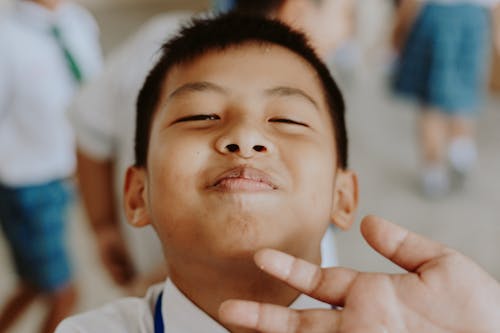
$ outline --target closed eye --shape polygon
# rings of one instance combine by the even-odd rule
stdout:
[[[278,118],[274,119],[270,119],[269,121],[271,122],[288,124],[297,125],[306,127],[310,127],[309,126],[308,124],[293,120],[285,118]]]
[[[198,115],[193,115],[184,117],[177,119],[174,123],[184,122],[193,121],[198,121],[215,120],[219,120],[220,118],[218,115],[214,114],[200,114]]]

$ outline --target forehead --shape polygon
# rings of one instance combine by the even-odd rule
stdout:
[[[322,105],[326,108],[324,91],[320,80],[314,67],[299,55],[281,46],[263,43],[248,42],[221,50],[211,50],[189,61],[173,66],[166,76],[163,87],[163,96],[167,96],[178,87],[191,82],[207,81],[223,85],[229,89],[238,92],[245,92],[258,91],[273,86],[288,86],[302,90],[319,100]]]

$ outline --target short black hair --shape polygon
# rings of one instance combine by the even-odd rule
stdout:
[[[202,18],[194,19],[175,36],[162,46],[160,58],[147,77],[138,95],[135,141],[135,167],[146,167],[151,125],[152,120],[161,98],[163,88],[166,77],[171,68],[178,65],[187,63],[211,51],[222,51],[232,47],[254,42],[281,46],[291,51],[307,61],[315,70],[317,75],[321,82],[326,101],[328,106],[335,134],[338,167],[347,168],[348,150],[347,134],[344,114],[345,108],[343,96],[325,64],[319,58],[302,33],[293,30],[281,22],[260,17],[255,17],[227,14],[212,18]]]

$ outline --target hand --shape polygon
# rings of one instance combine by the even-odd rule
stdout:
[[[131,259],[123,240],[122,236],[116,226],[112,225],[102,227],[96,231],[97,242],[100,256],[106,269],[107,269],[115,283],[122,286],[128,285],[134,280],[136,273]]]
[[[263,270],[302,292],[339,308],[332,310],[307,310],[297,311],[281,306],[238,300],[230,300],[223,303],[219,310],[220,320],[224,323],[271,333],[292,332],[393,333],[448,332],[493,333],[500,332],[500,285],[491,277],[469,259],[451,249],[376,217],[366,217],[361,226],[361,232],[369,244],[382,255],[409,272],[402,274],[365,273],[345,268],[329,268],[325,269],[275,250],[265,249],[255,254],[255,261]]]

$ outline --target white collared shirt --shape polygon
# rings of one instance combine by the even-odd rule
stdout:
[[[68,318],[59,325],[55,333],[92,333],[96,332],[117,333],[154,333],[154,311],[156,302],[161,291],[163,290],[162,301],[162,313],[166,333],[229,333],[226,329],[190,301],[187,297],[183,295],[171,281],[167,279],[166,283],[151,287],[144,298],[126,298],[115,301],[101,308]],[[300,295],[290,307],[296,309],[331,309],[330,305],[316,300],[306,295]]]
[[[50,30],[52,26],[57,25],[66,44],[84,76],[88,78],[96,73],[101,67],[102,59],[98,38],[99,34],[97,24],[89,13],[81,7],[75,4],[63,2],[55,11],[51,11],[33,1],[19,0],[7,11],[0,14],[0,178],[0,182],[12,186],[30,185],[67,177],[73,173],[75,161],[72,129],[65,113],[70,102],[78,86],[69,68],[63,52]]]

